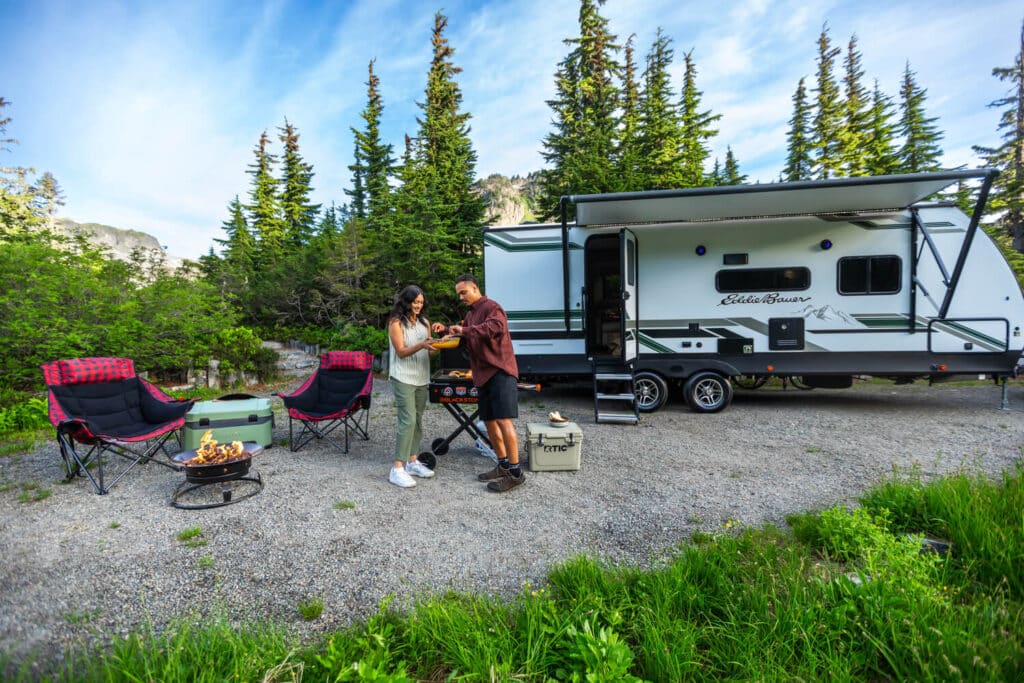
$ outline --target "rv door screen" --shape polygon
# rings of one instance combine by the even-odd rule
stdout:
[[[620,321],[620,330],[622,342],[621,347],[622,359],[624,363],[632,362],[638,356],[638,308],[637,285],[638,280],[637,267],[638,261],[636,235],[628,229],[621,229],[620,234],[620,269],[622,280],[622,295]]]

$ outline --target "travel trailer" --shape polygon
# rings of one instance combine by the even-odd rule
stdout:
[[[640,412],[658,410],[668,398],[670,384],[679,383],[692,410],[716,412],[731,403],[733,381],[755,385],[772,376],[794,378],[807,387],[849,387],[854,376],[869,375],[906,381],[984,374],[999,380],[1011,375],[1024,347],[1024,297],[1011,269],[979,223],[995,171],[966,170],[905,175],[562,197],[562,223],[489,228],[484,231],[485,292],[505,307],[521,375],[532,378],[594,378],[597,421],[634,421]],[[952,203],[925,200],[959,181],[979,183],[978,202],[969,218]],[[565,219],[574,207],[575,221]]]

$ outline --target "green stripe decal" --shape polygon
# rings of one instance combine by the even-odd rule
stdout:
[[[560,238],[556,237],[521,238],[511,238],[507,235],[499,236],[485,232],[484,237],[484,243],[508,252],[555,251],[561,251],[562,245]],[[569,250],[580,250],[582,246],[573,242],[569,242]]]
[[[528,310],[506,311],[507,320],[514,321],[545,320],[560,319],[564,319],[564,310],[560,309],[550,309],[546,310]],[[582,311],[574,310],[570,312],[570,319],[582,319]]]
[[[641,345],[659,353],[672,353],[672,349],[657,342],[655,340],[641,332],[639,335],[639,341]]]

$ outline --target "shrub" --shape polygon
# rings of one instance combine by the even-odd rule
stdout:
[[[8,436],[19,432],[46,428],[50,426],[48,415],[47,400],[33,396],[22,402],[6,408],[0,408],[0,437]]]

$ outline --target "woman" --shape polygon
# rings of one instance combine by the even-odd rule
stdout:
[[[421,288],[410,284],[399,293],[389,317],[388,325],[389,345],[389,372],[397,413],[397,431],[394,463],[388,480],[397,486],[405,488],[417,485],[412,476],[428,478],[435,474],[432,470],[416,459],[422,435],[422,416],[426,405],[430,366],[429,355],[437,353],[431,346],[429,323],[424,316],[425,298]]]

